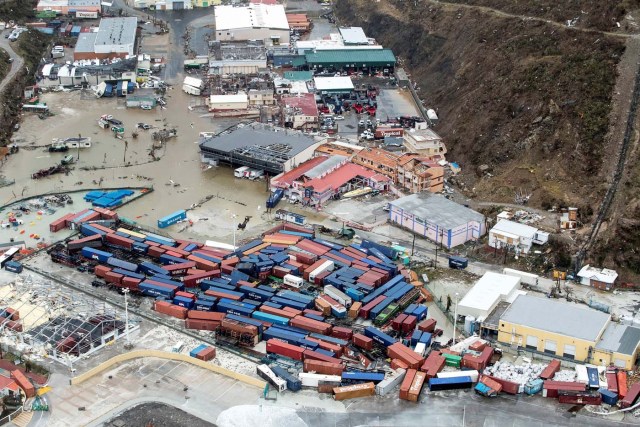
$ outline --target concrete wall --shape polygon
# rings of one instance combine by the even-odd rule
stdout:
[[[210,363],[183,354],[154,350],[135,350],[114,357],[106,361],[92,369],[75,377],[70,380],[70,385],[77,385],[83,383],[92,377],[101,373],[119,363],[139,358],[152,357],[189,363],[210,371],[235,379],[249,385],[264,389],[266,383],[265,381],[232,371]]]
[[[620,368],[624,368],[625,370],[629,370],[633,369],[634,363],[638,356],[638,349],[636,349],[633,355],[626,355],[618,353],[605,351],[596,349],[593,354],[592,363],[598,365],[614,365]]]
[[[216,40],[226,41],[239,40],[264,40],[266,45],[272,45],[271,38],[273,36],[279,36],[280,44],[287,44],[290,42],[289,35],[290,37],[289,30],[262,28],[240,28],[242,29],[222,30],[216,30],[215,34]]]

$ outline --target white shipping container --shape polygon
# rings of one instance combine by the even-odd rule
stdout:
[[[426,344],[424,343],[418,343],[415,347],[414,351],[420,355],[423,356],[426,351]]]
[[[324,288],[324,293],[337,301],[346,307],[349,307],[352,303],[352,299],[341,291],[331,285],[326,285]]]
[[[183,81],[183,85],[186,85],[191,86],[195,88],[201,89],[203,86],[203,81],[200,79],[195,78],[187,76]]]
[[[288,274],[284,276],[283,280],[284,284],[292,287],[299,288],[301,287],[303,283],[303,279],[299,277],[295,276],[291,274]]]
[[[400,385],[404,378],[406,374],[406,370],[402,369],[397,369],[392,375],[388,376],[382,381],[376,385],[376,394],[381,396],[386,394],[393,390],[396,386]]]
[[[328,375],[299,372],[299,378],[301,382],[302,386],[311,387],[318,387],[319,381],[324,381],[339,382],[342,380],[341,376]]]
[[[257,365],[256,370],[257,374],[280,392],[286,390],[286,381],[276,375],[267,364]]]
[[[309,280],[312,282],[314,281],[316,276],[326,271],[333,271],[335,265],[333,261],[327,260],[320,266],[312,272],[311,272],[309,276]]]
[[[192,95],[197,96],[201,95],[201,91],[200,88],[197,88],[189,85],[183,84],[182,90],[186,93]]]
[[[506,275],[517,277],[521,278],[521,283],[523,283],[534,286],[537,284],[539,277],[538,275],[526,272],[508,268],[504,268],[502,273]]]
[[[438,378],[455,378],[469,376],[473,382],[478,382],[479,376],[479,372],[476,370],[467,370],[463,371],[447,371],[439,372],[437,375]]]

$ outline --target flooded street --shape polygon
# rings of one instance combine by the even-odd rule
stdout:
[[[261,217],[267,196],[265,181],[255,182],[233,178],[233,169],[225,166],[202,171],[197,143],[199,131],[220,131],[236,122],[202,117],[206,111],[189,111],[187,106],[192,98],[177,89],[167,91],[168,108],[149,111],[126,109],[122,98],[108,98],[96,99],[92,94],[79,91],[44,94],[43,99],[55,115],[43,121],[35,115],[26,115],[20,130],[14,136],[14,142],[22,148],[17,155],[10,156],[0,170],[5,177],[17,181],[14,185],[0,188],[0,199],[6,204],[18,197],[83,188],[103,188],[151,186],[155,191],[139,200],[120,209],[121,214],[147,227],[157,227],[157,219],[180,209],[186,209],[208,196],[214,197],[188,215],[195,220],[207,218],[196,222],[183,233],[228,238],[233,232],[233,228],[246,216],[252,216],[245,233],[250,236],[253,228],[266,225]],[[46,147],[55,138],[75,137],[79,135],[91,138],[92,147],[63,153],[49,153]],[[37,180],[30,179],[33,172],[57,164],[66,154],[72,154],[77,160],[68,176],[60,174]],[[148,155],[152,145],[152,132],[162,127],[178,129],[178,136],[169,140],[164,148],[155,151],[160,160],[155,161]],[[96,122],[102,114],[110,114],[124,123],[126,137],[122,140],[114,138],[112,131],[99,128]],[[155,128],[147,131],[138,130],[139,136],[134,139],[131,135],[139,121],[149,124]],[[165,229],[170,233],[179,231],[184,224]]]

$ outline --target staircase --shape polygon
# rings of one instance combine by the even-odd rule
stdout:
[[[26,427],[30,422],[33,416],[33,412],[22,412],[19,416],[12,420],[12,422],[15,426],[22,427]]]

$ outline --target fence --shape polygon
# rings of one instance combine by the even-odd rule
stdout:
[[[139,358],[152,357],[189,363],[210,371],[235,379],[249,385],[257,387],[262,389],[266,386],[266,382],[240,373],[235,372],[219,366],[182,354],[168,352],[156,350],[137,350],[119,355],[112,358],[95,367],[84,373],[72,378],[69,383],[72,385],[78,385],[86,381],[92,377],[106,370],[116,364]]]

